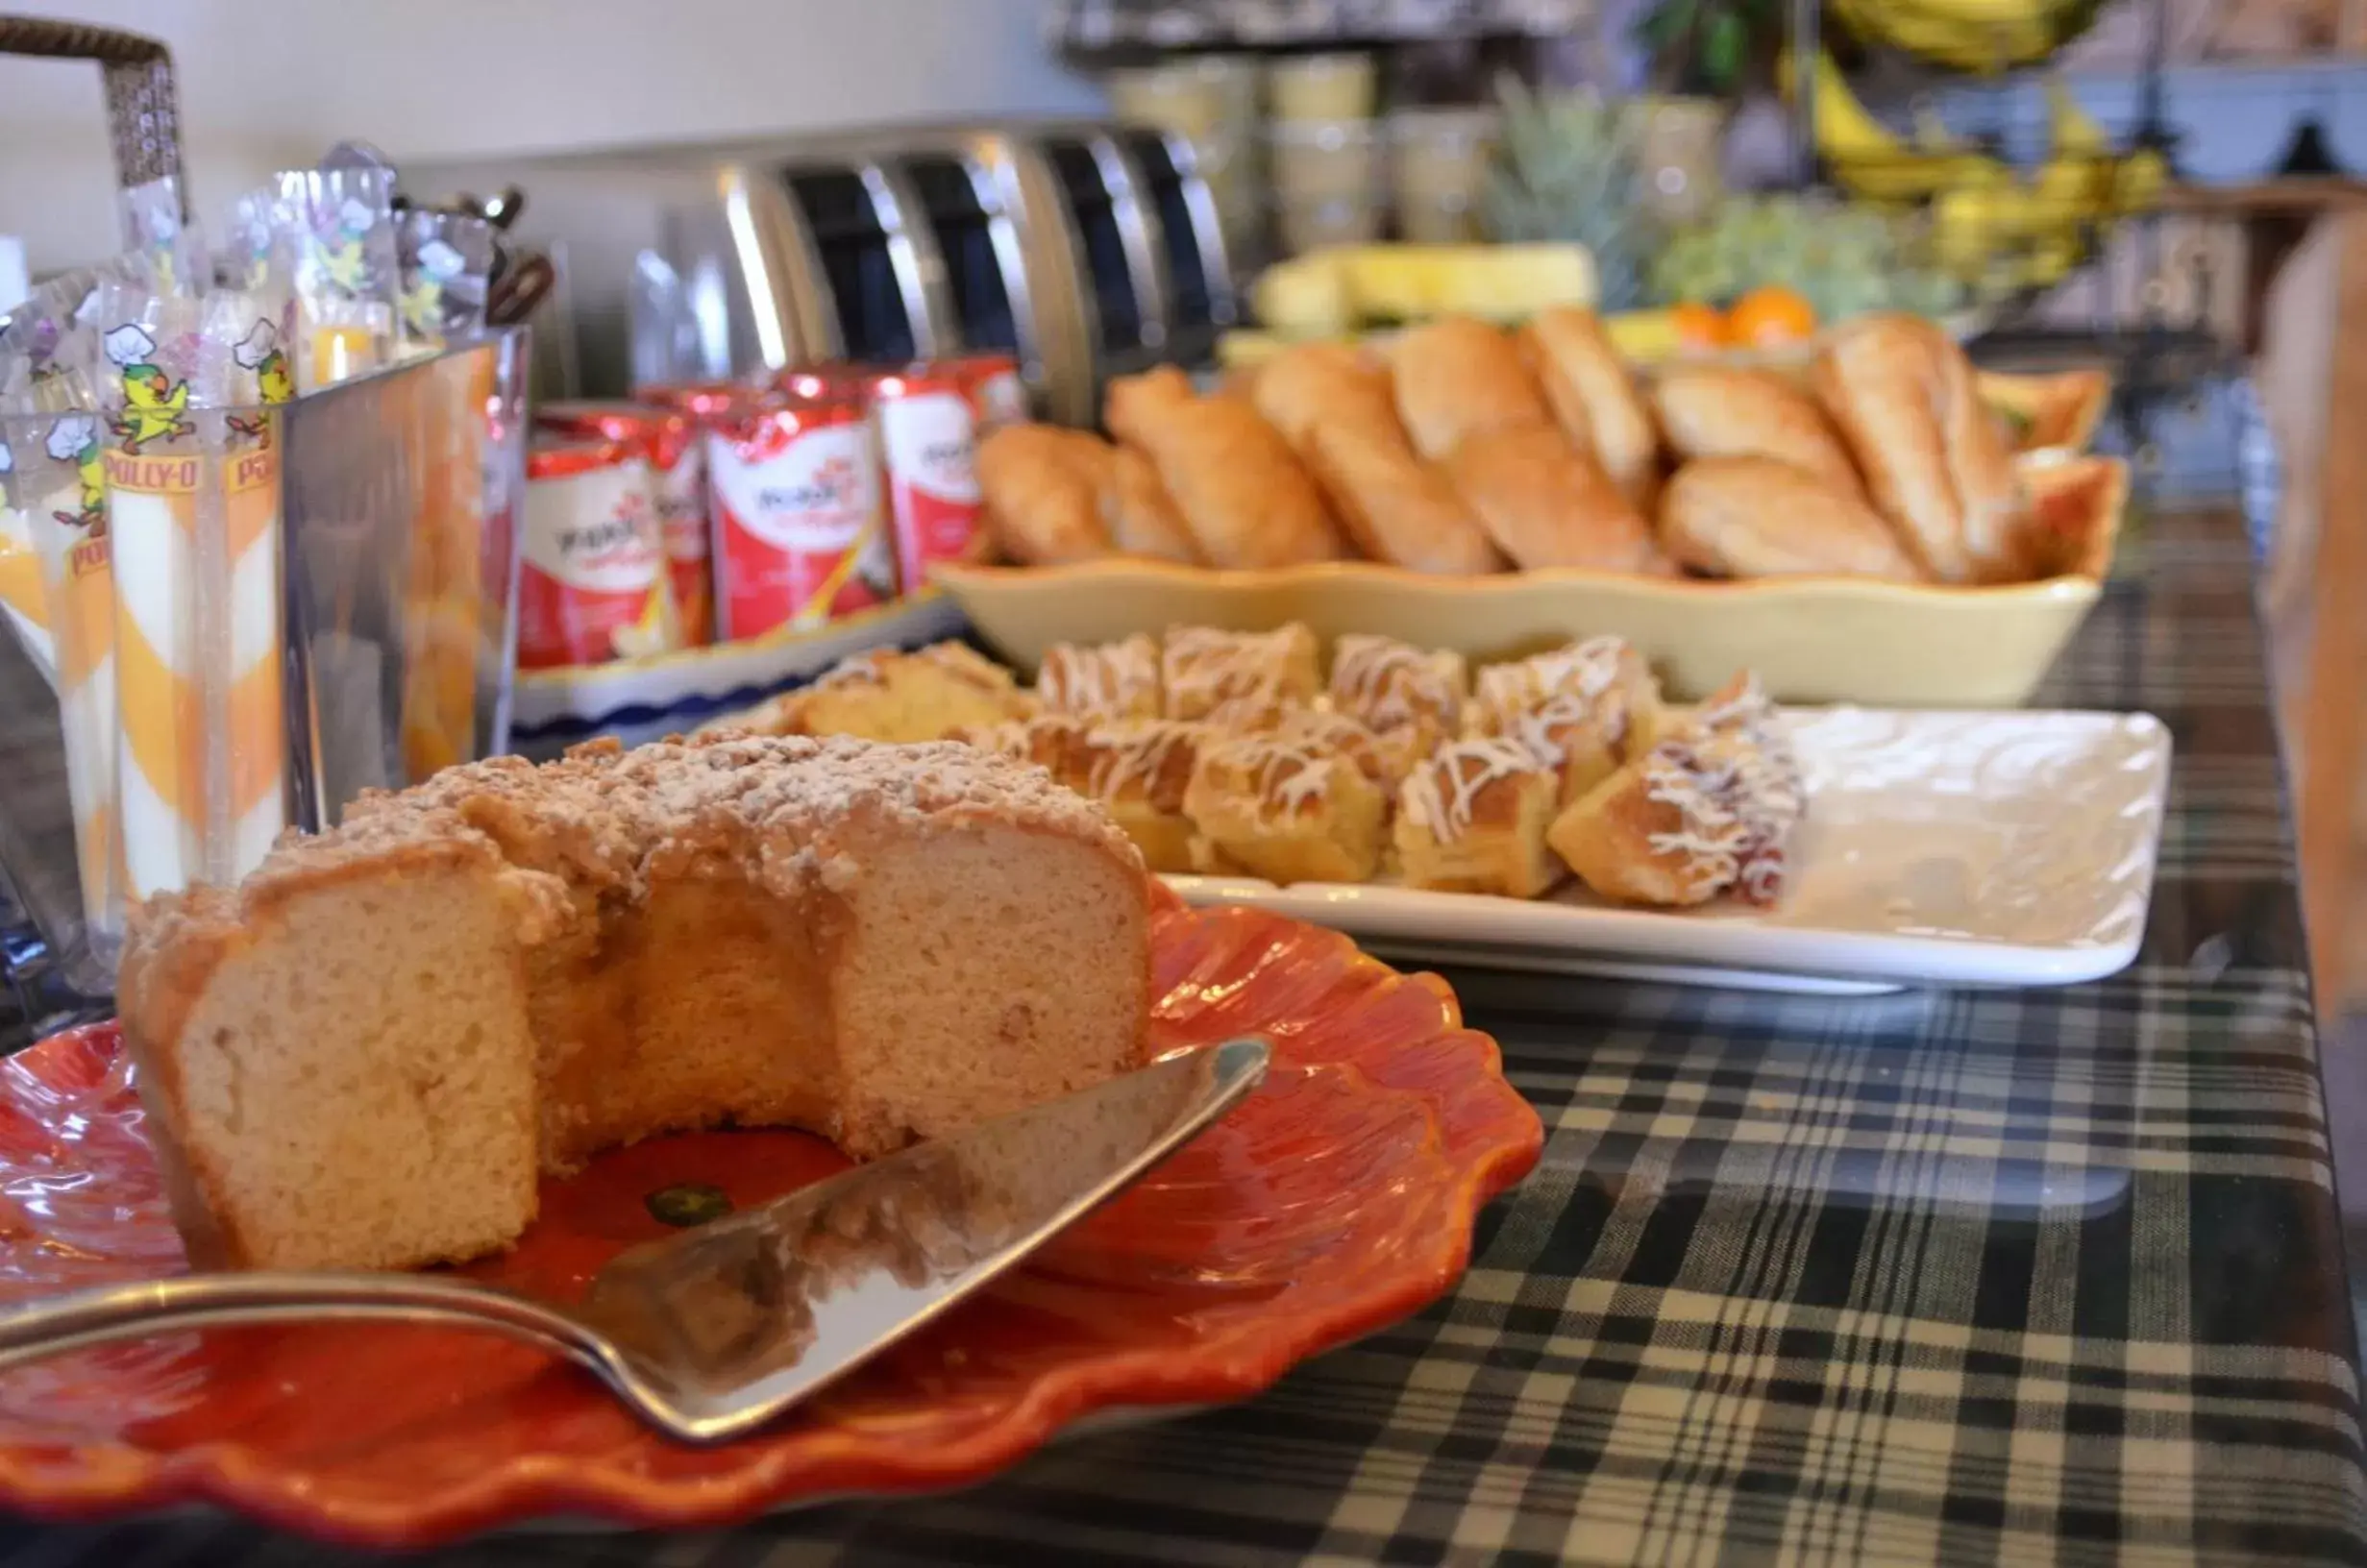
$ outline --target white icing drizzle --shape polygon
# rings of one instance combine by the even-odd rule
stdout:
[[[1084,739],[1091,755],[1085,773],[1086,793],[1105,802],[1115,800],[1129,787],[1139,784],[1145,799],[1161,812],[1179,810],[1183,775],[1187,775],[1202,731],[1199,726],[1169,721],[1146,721],[1121,727],[1113,725],[1096,727]],[[1161,791],[1160,784],[1179,748],[1185,761],[1172,791]]]
[[[1770,905],[1780,894],[1785,873],[1785,845],[1806,807],[1802,775],[1790,747],[1765,723],[1773,711],[1752,684],[1755,710],[1725,702],[1716,710],[1717,723],[1656,745],[1642,765],[1647,798],[1675,807],[1681,819],[1677,830],[1651,834],[1647,844],[1655,854],[1680,857],[1692,876],[1736,889],[1749,903]]]
[[[1258,818],[1294,816],[1303,806],[1325,799],[1332,782],[1332,758],[1321,751],[1279,735],[1242,736],[1226,742],[1218,756],[1219,767],[1237,777],[1241,787],[1251,796]]]
[[[1367,777],[1380,783],[1390,772],[1374,733],[1368,726],[1346,715],[1317,709],[1295,709],[1280,715],[1270,732],[1276,738],[1324,754],[1340,756],[1352,763]]]
[[[1117,718],[1134,714],[1146,694],[1153,699],[1147,704],[1155,712],[1161,684],[1157,646],[1147,636],[1138,635],[1118,643],[1090,647],[1061,644],[1047,650],[1039,674],[1038,694],[1047,706],[1058,711],[1098,718]]]
[[[1474,702],[1487,720],[1501,727],[1517,716],[1547,702],[1569,698],[1590,709],[1616,687],[1632,651],[1622,639],[1606,634],[1507,664],[1487,667],[1479,672]]]
[[[1427,831],[1440,843],[1455,841],[1470,828],[1477,796],[1493,782],[1541,772],[1535,757],[1517,742],[1506,737],[1480,737],[1447,745],[1413,772],[1402,788],[1401,811],[1406,820]]]
[[[1169,633],[1164,663],[1165,680],[1171,711],[1182,716],[1211,715],[1221,709],[1237,712],[1288,705],[1284,678],[1305,633],[1294,624],[1270,633],[1235,633],[1201,627],[1175,628]]]
[[[1386,730],[1430,720],[1451,728],[1460,705],[1458,694],[1432,655],[1393,638],[1352,633],[1338,639],[1330,689],[1335,699],[1373,729]]]

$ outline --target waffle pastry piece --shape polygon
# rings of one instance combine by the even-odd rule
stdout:
[[[1803,779],[1788,743],[1772,723],[1773,710],[1752,682],[1739,682],[1562,813],[1547,832],[1550,845],[1594,893],[1619,901],[1667,907],[1691,907],[1731,892],[1752,904],[1770,905],[1781,895],[1788,840],[1807,807]]]
[[[1319,644],[1312,630],[1295,621],[1269,633],[1240,633],[1202,627],[1171,628],[1166,636],[1161,672],[1168,717],[1181,720],[1206,720],[1230,728],[1252,727],[1281,710],[1311,705],[1322,690]]]
[[[961,643],[946,642],[908,652],[881,649],[849,657],[808,684],[742,714],[703,726],[711,731],[739,730],[767,735],[839,735],[887,743],[912,743],[945,739],[954,731],[1027,717],[1036,710],[1036,699],[1019,687],[1010,673]]]
[[[1220,873],[1237,870],[1282,885],[1297,882],[1362,883],[1376,875],[1384,853],[1386,802],[1382,792],[1349,758],[1288,735],[1254,733],[1230,736],[1202,748],[1184,798],[1185,809],[1198,831],[1196,861],[1200,870]]]
[[[1601,636],[1520,660],[1481,669],[1468,724],[1473,734],[1503,737],[1516,742],[1558,776],[1558,805],[1571,803],[1646,747],[1659,720],[1659,696],[1648,665],[1631,646],[1616,637]]]
[[[964,747],[729,735],[637,748],[597,742],[541,768],[512,756],[449,769],[403,794],[363,794],[329,833],[285,839],[237,889],[202,888],[151,900],[136,918],[119,976],[120,1012],[173,1212],[194,1267],[398,1268],[478,1256],[509,1246],[536,1215],[538,1178],[571,1171],[600,1150],[668,1131],[727,1124],[803,1127],[866,1159],[1073,1091],[1140,1062],[1150,998],[1149,892],[1140,856],[1105,812],[1031,768]]]
[[[1501,737],[1481,737],[1450,743],[1416,768],[1402,785],[1393,835],[1404,884],[1410,888],[1534,898],[1550,891],[1566,873],[1545,841],[1557,808],[1560,776],[1516,741]]]
[[[1039,668],[1035,695],[1046,711],[1093,719],[1156,719],[1164,712],[1160,649],[1154,638],[1138,633],[1120,642],[1097,645],[1056,644],[1046,650]]]
[[[1199,751],[1215,736],[1205,725],[1151,719],[1092,722],[1072,716],[1048,714],[958,737],[970,744],[1046,768],[1060,784],[1100,804],[1140,850],[1149,870],[1186,873],[1194,870],[1194,824],[1184,813],[1184,798]]]

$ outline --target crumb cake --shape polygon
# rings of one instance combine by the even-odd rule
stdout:
[[[1138,1060],[1149,1001],[1148,898],[1141,856],[1106,813],[1032,767],[959,746],[722,735],[626,750],[599,742],[542,768],[511,757],[449,770],[417,789],[361,796],[334,831],[286,841],[240,886],[160,897],[137,919],[119,976],[122,1014],[178,1222],[195,1266],[397,1268],[463,1259],[506,1247],[535,1216],[537,1177],[573,1170],[601,1149],[665,1131],[726,1124],[800,1126],[865,1159],[1104,1080]]]

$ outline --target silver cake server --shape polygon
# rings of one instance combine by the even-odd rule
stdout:
[[[354,1318],[478,1326],[532,1343],[586,1367],[650,1424],[694,1443],[727,1440],[764,1424],[935,1318],[1004,1272],[1202,1131],[1262,1081],[1270,1053],[1262,1041],[1245,1040],[1178,1054],[1096,1087],[843,1173],[775,1201],[621,1253],[600,1271],[580,1304],[559,1307],[446,1276],[363,1273],[218,1273],[103,1287],[54,1297],[0,1315],[0,1370],[64,1351],[202,1327]]]

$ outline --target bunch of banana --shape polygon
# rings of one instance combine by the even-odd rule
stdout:
[[[1933,239],[1937,264],[1971,282],[2016,288],[2045,287],[2060,281],[2082,262],[2094,231],[2148,208],[2157,201],[2169,176],[2165,159],[2151,148],[2125,156],[2113,148],[2105,130],[2083,111],[2059,82],[2050,82],[2051,153],[2033,178],[1942,192],[1933,202]]]
[[[1837,19],[1862,41],[1888,45],[1934,62],[1985,75],[2041,62],[2094,24],[2104,0],[1831,0],[1831,9]]]
[[[1923,124],[1911,143],[1883,125],[1851,91],[1832,55],[1820,52],[1813,62],[1812,86],[1816,142],[1837,182],[1854,196],[1876,202],[1916,202],[1952,189],[1994,184],[2010,178],[2003,164],[1960,143],[1935,125]],[[1788,55],[1778,68],[1788,87],[1790,84],[1790,61]]]
[[[2050,152],[2047,161],[2030,177],[1925,123],[1911,142],[1885,128],[1851,92],[1831,57],[1819,57],[1812,71],[1817,144],[1838,183],[1859,197],[1879,202],[1931,201],[1934,263],[1976,288],[2039,288],[2058,282],[2082,262],[2093,229],[2154,205],[2167,181],[2168,167],[2157,151],[2122,155],[2059,82],[2050,82]]]

